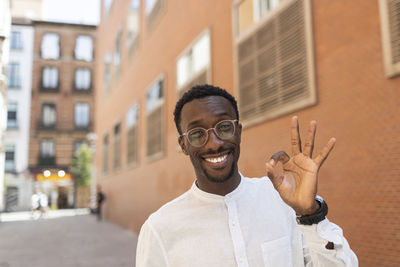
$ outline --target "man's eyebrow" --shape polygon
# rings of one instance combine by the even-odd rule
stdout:
[[[192,126],[197,125],[203,121],[202,119],[198,119],[200,120],[195,120],[190,122],[187,126],[187,128],[190,128]],[[222,112],[220,113],[214,114],[219,117],[226,116],[230,116],[230,114],[226,112]]]

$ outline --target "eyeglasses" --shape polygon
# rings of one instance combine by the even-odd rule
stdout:
[[[226,140],[230,138],[235,134],[236,122],[238,122],[238,120],[223,120],[219,122],[212,128],[207,129],[200,127],[194,128],[181,135],[182,136],[186,136],[187,139],[190,144],[195,147],[200,147],[204,145],[208,140],[208,136],[209,138],[208,132],[209,130],[213,130],[217,137],[222,140]]]

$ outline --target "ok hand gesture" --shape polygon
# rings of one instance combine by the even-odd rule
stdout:
[[[291,134],[292,156],[290,157],[283,151],[277,152],[271,157],[270,161],[266,163],[266,168],[269,176],[275,188],[279,193],[282,199],[295,210],[297,215],[305,215],[314,213],[319,207],[315,200],[317,189],[317,177],[319,169],[333,148],[336,141],[336,138],[331,138],[322,150],[316,157],[312,158],[316,128],[316,121],[311,121],[305,143],[302,149],[299,131],[298,118],[294,115],[291,122]],[[282,168],[279,168],[278,162],[282,163]]]

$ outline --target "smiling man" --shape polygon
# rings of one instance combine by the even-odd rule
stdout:
[[[194,87],[183,95],[176,105],[174,114],[176,126],[180,136],[178,140],[183,152],[189,156],[195,171],[196,178],[190,190],[174,200],[166,204],[150,216],[142,227],[139,237],[136,262],[136,267],[153,266],[191,267],[254,266],[358,266],[357,258],[350,248],[339,227],[326,219],[327,205],[317,194],[317,175],[319,169],[336,142],[333,137],[317,156],[312,158],[316,125],[315,121],[311,122],[304,147],[301,146],[297,117],[292,118],[291,132],[292,156],[290,157],[283,151],[274,154],[266,164],[268,177],[253,179],[243,177],[238,168],[242,127],[240,123],[236,100],[224,90],[210,85],[203,85]]]

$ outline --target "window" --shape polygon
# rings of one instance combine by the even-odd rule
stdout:
[[[113,0],[104,0],[104,9],[107,15],[109,13],[113,3]]]
[[[74,155],[78,154],[77,153],[83,145],[88,145],[88,142],[85,140],[75,140],[74,143]]]
[[[138,44],[138,37],[140,29],[140,0],[131,0],[127,18],[127,46],[129,50],[129,55],[133,54],[133,52],[137,50]]]
[[[55,145],[54,140],[49,139],[45,139],[40,141],[40,155],[39,164],[42,165],[50,165],[55,164]]]
[[[249,125],[277,117],[311,105],[316,104],[316,94],[314,78],[311,13],[311,7],[310,0],[288,0],[282,2],[275,10],[267,20],[262,20],[249,28],[245,35],[238,35],[235,39],[236,47],[239,102],[239,106],[244,126]]]
[[[238,33],[242,33],[252,26],[253,24],[258,22],[261,18],[271,10],[275,8],[282,2],[287,0],[244,0],[242,1],[238,1],[237,8],[238,18],[237,23],[238,29]]]
[[[55,127],[56,123],[56,106],[53,104],[43,104],[42,107],[42,126],[45,127]]]
[[[121,164],[120,157],[121,144],[120,131],[120,124],[118,123],[114,128],[114,141],[113,145],[114,147],[113,164],[114,170],[118,170],[120,167],[120,162]]]
[[[182,96],[184,92],[188,90],[193,86],[199,84],[207,84],[210,80],[210,37],[209,30],[202,34],[188,50],[181,56],[179,58],[177,62],[177,81],[178,97]]]
[[[5,148],[5,171],[9,171],[10,172],[15,171],[15,149],[16,151],[15,145],[6,145]]]
[[[90,111],[89,104],[85,103],[76,103],[74,109],[74,115],[75,127],[80,128],[87,128],[89,125]]]
[[[58,68],[56,67],[44,67],[42,73],[42,89],[45,90],[50,89],[55,90],[53,89],[58,89],[58,78],[59,80],[58,73]]]
[[[17,128],[18,126],[18,104],[16,103],[9,103],[7,109],[8,109],[7,114],[7,128]]]
[[[121,48],[122,43],[121,41],[122,35],[122,31],[119,31],[116,37],[115,44],[114,57],[113,61],[115,69],[116,73],[117,72],[120,70],[121,64],[121,52],[122,46]]]
[[[163,140],[164,132],[164,123],[163,116],[164,112],[163,109],[164,105],[163,86],[163,81],[164,80],[160,79],[149,88],[147,92],[146,103],[147,130],[147,156],[149,160],[153,159],[158,158],[163,155],[164,144]]]
[[[106,96],[108,95],[110,90],[111,72],[111,56],[110,52],[107,52],[104,59],[104,85],[103,83],[104,95]]]
[[[59,35],[54,33],[46,33],[43,37],[41,45],[41,54],[42,58],[47,59],[59,59],[60,55],[60,46]]]
[[[127,138],[127,163],[130,165],[136,165],[138,160],[138,121],[139,105],[136,101],[128,111],[126,115]]]
[[[390,78],[400,74],[400,0],[379,0],[380,12],[381,24],[382,46],[383,48],[384,66],[386,77]]]
[[[145,8],[146,18],[147,28],[150,29],[154,26],[155,23],[162,13],[162,12],[164,9],[164,0],[146,0],[145,3]]]
[[[12,31],[11,34],[10,46],[11,50],[22,50],[23,48],[22,33],[18,31]]]
[[[93,42],[92,37],[83,35],[79,35],[76,40],[76,44],[74,52],[75,57],[77,60],[92,61],[93,59]]]
[[[109,138],[108,134],[106,134],[103,139],[103,165],[102,163],[103,170],[103,174],[107,174],[108,170],[108,163],[109,145]]]
[[[10,63],[8,66],[8,87],[11,88],[19,88],[21,87],[20,68],[20,64],[18,63]]]
[[[91,85],[91,70],[87,68],[79,68],[75,70],[75,81],[74,79],[75,89],[76,89],[80,91],[86,91],[90,89]]]

